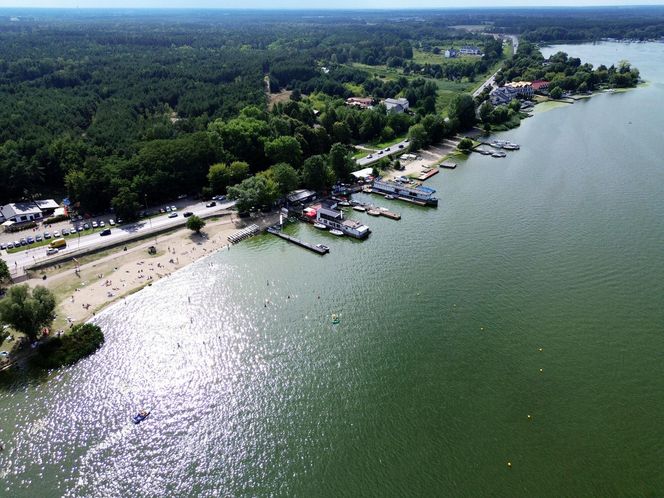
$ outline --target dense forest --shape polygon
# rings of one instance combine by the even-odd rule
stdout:
[[[349,144],[386,141],[410,133],[415,145],[425,145],[472,123],[472,99],[463,95],[441,104],[438,95],[440,82],[474,81],[504,59],[503,45],[495,32],[522,32],[524,37],[547,39],[542,31],[547,12],[527,15],[473,11],[422,13],[300,13],[121,11],[0,11],[0,175],[0,203],[49,194],[67,195],[86,212],[100,212],[112,207],[129,217],[146,202],[166,201],[180,194],[219,194],[240,181],[259,198],[247,203],[267,204],[286,189],[302,185],[323,189],[352,170]],[[407,97],[413,113],[389,114],[381,104],[365,111],[343,105],[348,96],[395,97]],[[594,84],[599,68],[587,79],[576,71],[568,75],[573,60],[559,60],[550,70],[563,90]],[[505,79],[529,76],[536,53],[523,51],[502,73]],[[440,53],[445,47],[469,42],[483,49],[483,56],[446,61]],[[569,32],[581,33],[597,16],[556,18]],[[632,29],[658,34],[661,8],[646,26],[642,14],[632,16]],[[607,15],[600,19],[608,37],[618,25],[627,37],[627,26]],[[632,69],[605,68],[607,78],[632,78]],[[270,104],[271,95],[286,90],[293,93],[288,100]],[[371,68],[398,68],[398,77],[383,77]],[[455,27],[459,24],[477,24],[485,28],[471,32]]]

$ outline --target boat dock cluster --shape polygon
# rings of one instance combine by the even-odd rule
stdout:
[[[482,142],[482,145],[489,146],[497,150],[492,151],[479,147],[472,150],[482,155],[491,156],[495,158],[504,158],[508,154],[504,151],[514,151],[520,149],[520,145],[509,141],[501,140],[495,140],[491,142]]]

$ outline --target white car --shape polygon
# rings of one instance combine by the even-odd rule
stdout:
[[[60,251],[56,248],[49,248],[46,252],[47,255],[53,255],[58,253]]]
[[[105,227],[105,223],[104,221],[100,221],[99,226],[101,227]]]
[[[54,233],[53,231],[53,236],[54,238],[58,238],[60,237],[60,233],[59,231],[55,231]]]
[[[178,217],[178,213],[174,212],[171,212],[168,217],[170,218],[174,218]]]
[[[167,205],[164,209],[166,212],[170,212],[171,210],[172,209],[168,206]]]
[[[115,222],[113,219],[109,219],[109,225],[111,226],[115,226],[116,223]]]
[[[97,221],[92,221],[92,228],[98,228],[99,225],[98,225]]]
[[[177,211],[178,208],[175,206],[171,206],[171,211]]]

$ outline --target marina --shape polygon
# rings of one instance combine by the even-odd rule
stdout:
[[[278,226],[272,226],[267,229],[267,232],[294,244],[309,250],[318,254],[323,255],[329,253],[329,249],[326,245],[320,244],[314,244],[301,240],[289,235],[284,233]]]

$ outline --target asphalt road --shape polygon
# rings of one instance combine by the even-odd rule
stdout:
[[[495,77],[499,71],[497,71],[492,75],[472,94],[473,98],[478,97],[484,90],[488,86],[493,86],[495,82]],[[518,48],[519,43],[517,35],[507,35],[512,39],[513,48],[513,52],[515,55]]]
[[[200,202],[182,207],[177,212],[179,216],[172,218],[168,217],[170,213],[163,214],[149,219],[144,219],[134,223],[111,227],[105,227],[111,229],[111,235],[101,236],[99,232],[87,235],[86,232],[78,232],[78,235],[64,237],[67,242],[67,246],[59,250],[58,255],[70,253],[87,248],[98,248],[125,240],[128,242],[136,236],[155,230],[184,225],[186,219],[181,214],[186,211],[190,211],[197,215],[208,215],[228,209],[234,205],[234,201],[222,202],[217,201],[217,205],[210,208],[205,207],[206,202]],[[49,246],[42,246],[10,254],[0,250],[2,257],[6,262],[13,276],[24,274],[24,268],[52,257],[45,254]]]
[[[363,158],[356,160],[357,164],[362,167],[367,167],[385,157],[389,156],[398,152],[399,153],[405,152],[408,147],[409,143],[408,139],[400,142],[389,147],[371,153]]]

